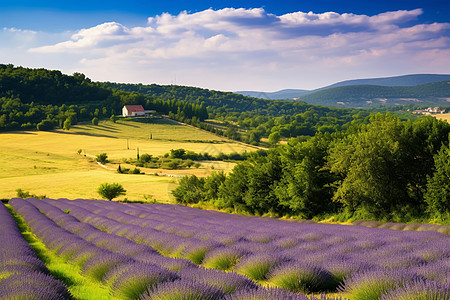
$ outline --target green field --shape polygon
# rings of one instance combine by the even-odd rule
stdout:
[[[161,176],[120,174],[103,168],[96,164],[93,158],[100,153],[107,153],[111,163],[106,166],[115,170],[123,158],[136,157],[138,147],[140,154],[146,153],[156,156],[166,153],[173,149],[182,148],[200,153],[205,152],[212,154],[251,151],[255,150],[250,147],[198,129],[181,125],[168,119],[122,119],[116,123],[104,121],[97,126],[82,124],[73,127],[68,131],[58,130],[49,132],[39,131],[13,132],[0,134],[1,145],[0,150],[0,198],[16,197],[16,189],[20,188],[35,194],[55,198],[81,198],[96,199],[100,197],[96,192],[99,185],[105,182],[117,182],[122,184],[128,193],[119,199],[144,200],[144,195],[151,195],[160,202],[171,202],[171,191],[176,185],[176,178],[163,175],[185,175],[194,174],[205,177],[215,170],[229,171],[234,165],[233,163],[217,162],[204,162],[198,169],[176,170],[141,170],[147,172],[157,173]],[[81,154],[77,153],[81,149]]]

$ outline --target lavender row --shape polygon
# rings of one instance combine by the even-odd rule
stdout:
[[[252,246],[254,251],[249,255],[244,256],[236,267],[240,265],[247,265],[252,266],[260,264],[269,265],[269,269],[274,266],[274,269],[269,276],[274,281],[278,281],[282,282],[294,278],[294,279],[309,278],[310,281],[309,288],[314,288],[314,286],[318,281],[323,283],[324,279],[328,279],[328,283],[332,277],[330,277],[330,272],[334,276],[334,280],[339,277],[343,278],[353,274],[369,274],[372,272],[376,272],[383,268],[388,269],[392,269],[392,266],[386,266],[386,260],[381,265],[367,263],[364,259],[363,255],[360,255],[359,261],[352,259],[355,253],[353,253],[347,249],[342,253],[326,261],[326,257],[328,256],[327,249],[324,253],[317,253],[324,250],[316,246],[321,246],[326,245],[327,238],[323,236],[321,237],[316,231],[306,236],[307,243],[303,243],[304,245],[295,251],[302,256],[302,260],[295,259],[292,255],[294,248],[299,245],[295,245],[295,239],[289,238],[286,236],[281,235],[281,239],[276,237],[269,241],[260,238],[264,236],[259,237],[260,242],[250,241],[253,239],[248,239],[243,243],[247,246]],[[111,224],[120,228],[120,222],[107,218],[101,216],[101,214],[106,214],[109,208],[116,209],[121,208],[125,211],[136,214],[140,212],[135,210],[137,206],[123,205],[115,203],[110,205],[108,202],[96,201],[97,202],[57,200],[59,201],[53,201],[54,204],[58,203],[61,208],[66,205],[72,205],[72,208],[79,207],[83,205],[91,203],[92,205],[91,210],[96,213],[92,213],[87,210],[80,210],[79,213],[89,215],[85,218],[91,219],[95,219],[98,225],[103,226],[106,224]],[[448,266],[441,264],[441,260],[443,261],[448,258],[448,254],[438,251],[428,256],[428,260],[437,260],[433,263],[429,264],[425,258],[419,266],[414,274],[421,273],[427,274],[422,279],[434,277],[438,282],[448,282],[447,278],[443,279],[442,275],[449,274],[448,270]],[[167,225],[167,223],[173,223],[166,217],[171,214],[175,217],[173,210],[177,210],[181,212],[180,217],[175,220],[185,220],[194,217],[196,212],[201,212],[203,218],[205,218],[205,212],[201,211],[176,207],[172,210],[169,206],[169,211],[165,213],[166,206],[155,208],[164,218],[159,221],[158,228],[165,228],[161,225]],[[277,263],[277,259],[257,252],[258,249],[267,249],[266,245],[268,245],[273,244],[274,240],[278,242],[277,247],[281,244],[290,250],[291,258],[289,255],[285,255]],[[128,218],[133,222],[142,222],[147,224],[145,217],[146,213],[149,217],[147,207],[155,207],[154,205],[143,208],[139,215],[141,218],[134,216],[134,220],[130,214],[115,212],[121,215],[120,217],[122,222]],[[213,250],[221,254],[232,258],[236,243],[230,247],[224,247],[228,245],[223,245]],[[407,257],[401,259],[394,268],[395,269],[403,268],[407,265],[421,262],[413,257]],[[394,236],[386,242],[402,242],[401,245],[410,247],[414,242],[418,243],[409,237],[410,240],[399,239],[399,237]],[[331,245],[336,244],[342,244],[349,240],[342,237],[342,231],[340,236],[333,236],[331,239]],[[395,254],[397,249],[394,247],[384,247],[380,253],[382,258],[388,254]],[[381,243],[364,243],[362,249],[367,248],[372,251],[375,246],[386,246]],[[218,217],[220,218],[224,216],[223,214],[219,216],[215,212],[212,214],[214,218],[204,228],[208,227],[211,232],[211,228],[210,224],[217,222]],[[351,286],[356,286],[358,281],[354,281],[352,285],[347,284],[343,285],[343,290],[351,290]],[[285,228],[283,229],[285,230],[294,225],[298,226],[300,224],[294,224],[285,222],[281,222]],[[265,219],[245,218],[240,219],[246,219],[247,223],[264,220]],[[437,236],[427,238],[426,243],[429,243],[438,240]],[[295,291],[302,287],[296,287],[295,284],[287,287]],[[308,249],[308,247],[312,255],[307,255],[305,260],[305,251],[298,251]],[[440,272],[433,271],[437,265],[442,266],[439,271]],[[253,224],[253,228],[264,228],[259,224]],[[192,238],[183,238],[184,242],[194,239]],[[375,260],[380,260],[380,255],[374,259]],[[154,228],[150,228],[154,232],[158,232]],[[217,257],[221,255],[211,255],[211,257]],[[441,259],[442,260],[437,259],[441,253]],[[306,223],[303,227],[309,228]],[[262,221],[267,225],[268,221]],[[157,216],[153,216],[150,218],[154,219]],[[292,231],[287,233],[292,235]],[[244,266],[244,270],[249,269]],[[302,231],[297,228],[300,233]],[[267,234],[267,230],[263,234]],[[351,234],[355,235],[355,231]],[[427,264],[423,264],[423,262],[427,262]],[[104,204],[104,207],[99,207]],[[253,233],[255,231],[248,231]],[[410,243],[403,243],[407,241]],[[437,275],[432,273],[439,273]],[[141,228],[142,229],[149,229],[147,228]],[[96,215],[97,212],[100,215]],[[181,221],[185,223],[187,221]],[[354,236],[356,239],[358,236]],[[427,286],[433,286],[428,284]],[[424,282],[419,280],[417,281]]]
[[[446,234],[450,234],[450,225],[445,225],[425,224],[411,223],[407,224],[403,223],[397,223],[385,222],[387,223],[376,221],[363,221],[354,221],[353,224],[356,225],[366,226],[367,227],[386,228],[398,230],[404,230],[427,231],[435,231]]]
[[[122,286],[120,282],[129,283],[133,283],[134,276],[127,270],[138,268],[139,279],[151,286],[159,282],[174,280],[178,278],[174,273],[161,268],[153,264],[145,264],[139,263],[123,254],[113,252],[99,247],[83,239],[64,229],[51,220],[30,202],[31,199],[26,200],[15,198],[10,201],[12,206],[26,221],[32,229],[35,234],[45,243],[48,248],[69,262],[80,266],[84,275],[100,283],[105,279],[113,294],[124,299],[134,299],[135,293],[139,294],[146,290],[147,285],[145,285],[139,289],[133,289],[126,286]],[[108,273],[113,274],[107,277]]]
[[[106,257],[97,257],[90,259],[83,264],[83,269],[87,274],[95,275],[97,279],[101,280],[112,289],[113,293],[121,298],[134,299],[140,295],[145,287],[149,287],[146,295],[151,295],[152,299],[156,298],[155,294],[167,293],[166,288],[175,289],[184,284],[192,282],[193,286],[201,287],[205,285],[212,286],[206,290],[216,290],[213,299],[217,299],[218,295],[229,295],[236,292],[249,291],[263,293],[267,290],[257,286],[253,281],[240,275],[232,273],[227,273],[215,270],[200,268],[187,264],[180,265],[177,260],[165,258],[150,250],[146,246],[140,245],[140,251],[136,251],[136,247],[132,247],[133,251],[122,252],[130,248],[129,241],[122,240],[118,237],[101,231],[78,221],[73,216],[66,214],[47,203],[36,199],[27,199],[28,203],[34,205],[62,228],[76,231],[78,236],[90,239],[93,244],[102,244],[112,251],[116,250],[127,257],[118,258],[111,254]],[[154,271],[154,264],[159,262],[172,269],[176,266],[177,273],[166,271],[166,273]],[[155,283],[176,281],[176,283],[163,285],[160,290]],[[59,252],[64,252],[70,247],[62,246]],[[101,265],[103,273],[99,271]],[[109,263],[115,264],[113,268]],[[291,297],[297,297],[293,293]]]
[[[200,227],[210,232],[210,241],[215,240],[227,231],[234,232],[235,238],[227,238],[234,248],[240,244],[247,243],[247,249],[260,250],[259,257],[257,251],[241,259],[240,265],[254,265],[259,263],[276,266],[269,276],[280,279],[306,276],[297,270],[313,269],[318,266],[324,267],[315,270],[314,274],[321,273],[324,277],[328,277],[322,269],[328,270],[341,285],[341,290],[351,292],[353,286],[358,286],[358,274],[361,278],[391,271],[406,272],[408,277],[420,286],[424,285],[430,287],[436,285],[443,289],[449,282],[449,268],[450,246],[448,236],[429,232],[396,232],[386,229],[373,229],[356,226],[348,226],[313,224],[294,224],[287,222],[257,218],[236,217],[214,212],[206,212],[178,206],[154,205],[126,205],[115,203],[111,205],[98,201],[94,203],[84,200],[75,202],[80,206],[86,205],[95,207],[94,212],[106,215],[125,223],[140,223],[144,227],[152,224],[162,231],[178,233],[187,225],[193,239],[201,233]],[[282,254],[278,262],[271,256],[260,254],[265,252]],[[352,275],[355,280],[343,282]],[[221,228],[216,229],[213,224],[222,224]],[[189,223],[195,219],[197,224]],[[120,208],[123,212],[113,211]],[[283,251],[279,246],[287,248]],[[129,215],[135,215],[133,220]],[[209,235],[203,233],[203,238]],[[220,252],[227,252],[225,248]],[[413,290],[413,285],[408,284]]]
[[[212,227],[210,223],[202,222],[200,218],[196,221],[200,228],[188,235],[194,239],[212,241],[230,246],[244,244],[247,248],[270,253],[277,252],[283,252],[288,256],[295,256],[296,252],[306,252],[315,263],[321,260],[320,253],[324,253],[328,257],[332,254],[340,256],[363,256],[367,262],[368,257],[373,257],[372,264],[382,267],[405,266],[412,264],[421,264],[450,257],[449,237],[441,234],[428,232],[397,232],[386,229],[375,230],[356,226],[351,226],[316,224],[298,224],[273,220],[258,222],[263,219],[247,218],[241,218],[242,222],[234,219],[235,225],[224,223],[218,228]],[[153,229],[179,236],[181,240],[190,240],[181,238],[185,236],[179,233],[186,225],[185,221],[179,226],[176,221],[185,218],[186,210],[177,219],[174,214],[171,219],[166,218],[155,225]],[[104,216],[129,224],[137,224],[148,229],[149,223],[147,218],[133,218],[122,212],[112,211],[108,212],[101,212]],[[219,216],[233,218],[231,216],[215,212],[211,214],[211,219],[217,220]],[[390,261],[389,257],[398,257],[398,254],[405,254],[402,261]],[[189,208],[190,212],[204,214],[204,212]],[[95,205],[100,205],[102,201],[96,201]]]
[[[142,253],[138,253],[132,256],[135,260],[142,260],[151,261],[154,263],[163,263],[163,266],[177,272],[183,280],[199,282],[212,285],[216,287],[225,294],[231,294],[240,290],[254,290],[259,289],[262,291],[265,290],[257,285],[250,279],[234,273],[228,273],[211,269],[199,268],[188,261],[181,259],[177,259],[167,258],[160,255],[147,256]],[[54,219],[62,227],[71,227],[70,222],[71,218],[78,213],[84,213],[85,218],[91,218],[101,222],[102,218],[96,217],[91,213],[66,204],[63,206],[73,209],[70,216],[57,209],[51,209],[44,201],[31,201],[46,213],[49,217]],[[109,239],[108,248],[115,244],[114,240],[122,238],[114,235],[97,230],[91,230],[91,234],[95,232],[96,236],[101,236],[105,240]],[[136,226],[131,225],[131,229],[121,224],[122,229],[122,233],[129,232],[133,232],[133,238],[137,231]],[[97,222],[97,226],[101,226],[104,230],[108,231],[108,227],[103,221],[101,225]],[[46,201],[55,204],[62,203],[49,200]],[[109,225],[116,225],[111,220]],[[139,234],[145,235],[145,231]]]
[[[302,245],[285,250],[284,257],[282,255],[278,260],[272,256],[269,261],[263,256],[257,254],[253,256],[247,254],[236,267],[247,271],[249,276],[256,273],[244,265],[254,266],[263,265],[266,271],[262,276],[273,277],[273,281],[282,283],[287,278],[301,278],[310,276],[311,273],[316,275],[321,274],[322,285],[313,282],[309,284],[309,289],[312,290],[318,286],[323,289],[328,285],[324,283],[329,281],[330,277],[322,270],[310,267],[308,268],[304,265],[321,265],[326,269],[331,272],[334,277],[335,285],[343,281],[345,277],[350,275],[355,272],[360,272],[385,268],[393,268],[408,267],[414,265],[418,266],[418,272],[422,272],[428,273],[428,277],[435,277],[433,267],[440,264],[439,262],[428,266],[422,264],[428,261],[423,259],[409,255],[403,256],[396,255],[406,253],[409,251],[398,252],[403,247],[418,246],[417,241],[410,241],[410,243],[396,248],[393,242],[398,237],[391,237],[392,241],[382,242],[364,242],[360,243],[359,248],[372,250],[377,247],[382,246],[374,256],[372,251],[373,262],[367,261],[367,253],[359,253],[356,251],[352,251],[353,246],[345,245],[341,247],[341,252],[333,253],[329,248],[335,244],[344,244],[349,241],[342,236],[333,236],[331,239],[331,245],[324,244],[319,234],[311,233],[305,235],[307,242]],[[215,257],[219,262],[225,259],[238,261],[239,253],[229,249],[214,249],[211,253],[210,257]],[[442,253],[442,249],[445,249],[445,243],[442,243],[443,247],[431,253],[421,253],[425,256],[432,260],[438,258],[444,259],[448,257],[448,253]],[[285,236],[280,239],[276,242],[285,246],[291,246],[299,242]],[[247,250],[253,248],[256,250],[261,249],[261,244],[245,242],[240,241],[241,246],[245,245]],[[441,281],[447,282],[448,272],[442,272],[442,267],[439,274]],[[262,249],[272,249],[271,253],[284,253],[279,249],[277,249],[273,247],[262,247]],[[95,206],[100,207],[95,212],[102,212],[100,206],[102,202],[91,203]],[[293,291],[299,289],[294,285],[285,286]],[[112,208],[120,206],[121,204],[115,204],[104,207]],[[117,212],[113,213],[122,215],[122,223],[124,220],[124,213]],[[271,267],[279,269],[269,273],[268,271]],[[311,270],[307,272],[298,272],[299,269]],[[263,240],[264,233],[259,236],[259,240]],[[261,272],[257,272],[255,276],[261,276]],[[77,205],[86,201],[77,201]],[[180,219],[184,219],[185,215],[180,215]],[[302,257],[304,259],[299,261],[298,257]],[[215,213],[215,220],[217,220],[217,213]],[[173,231],[173,225],[171,221],[171,227]],[[330,282],[328,287],[333,286]],[[435,244],[430,247],[435,248]],[[147,224],[146,220],[142,223]],[[361,229],[363,232],[368,230]],[[341,226],[341,228],[350,228]],[[385,235],[386,231],[381,233]],[[311,226],[303,226],[307,228]],[[287,263],[290,259],[291,263]],[[430,236],[426,235],[431,240]]]
[[[2,235],[0,235],[0,299],[55,299],[70,299],[71,296],[64,284],[52,277],[43,262],[39,260],[31,246],[27,243],[21,234],[14,220],[4,205],[0,203],[0,228],[2,228]]]

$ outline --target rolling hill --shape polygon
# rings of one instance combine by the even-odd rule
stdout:
[[[430,74],[413,74],[409,75],[391,77],[348,80],[340,82],[327,86],[313,90],[289,89],[273,92],[243,91],[236,92],[243,95],[267,99],[290,99],[301,100],[311,104],[317,104],[330,106],[361,107],[388,106],[401,104],[436,105],[448,105],[447,99],[450,94],[450,85],[446,85],[444,82],[450,80],[450,75]],[[443,82],[440,84],[426,86],[438,82]]]
[[[376,107],[414,104],[415,105],[424,105],[441,106],[450,104],[450,80],[429,83],[413,86],[390,86],[368,85],[355,85],[330,88],[322,90],[301,97],[298,99],[311,104],[330,106],[359,108],[360,107]]]

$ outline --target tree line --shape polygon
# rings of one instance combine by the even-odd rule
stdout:
[[[298,216],[304,218],[322,218],[332,215],[338,216],[341,220],[362,219],[403,222],[434,219],[440,222],[450,222],[450,180],[449,141],[450,125],[446,122],[430,117],[419,118],[414,121],[403,121],[394,115],[378,113],[371,115],[367,122],[353,122],[344,130],[332,133],[326,132],[318,132],[311,138],[305,141],[294,138],[286,145],[281,145],[268,151],[265,155],[255,154],[242,163],[237,164],[230,174],[216,173],[203,179],[193,176],[181,178],[179,186],[172,192],[179,203],[191,203],[206,202],[222,209],[259,215],[268,214],[279,216]]]
[[[282,138],[301,136],[312,136],[317,132],[333,132],[341,130],[350,120],[366,118],[370,113],[353,109],[341,109],[310,105],[303,102],[275,101],[253,98],[227,92],[212,91],[198,88],[178,86],[141,85],[93,82],[83,74],[64,75],[59,71],[52,71],[44,69],[32,69],[7,65],[0,65],[0,130],[15,130],[28,129],[49,130],[56,128],[68,129],[80,121],[90,121],[96,125],[99,119],[116,118],[125,104],[139,104],[150,110],[154,110],[176,120],[181,121],[229,138],[253,144],[259,144],[262,138],[272,136],[272,141]],[[209,118],[224,122],[222,127],[204,121]]]
[[[194,104],[179,100],[166,101],[158,98],[133,92],[115,90],[100,83],[93,82],[82,74],[65,75],[58,71],[52,71],[44,69],[33,69],[0,64],[0,130],[20,130],[27,129],[50,130],[58,127],[67,129],[81,121],[91,121],[109,118],[121,114],[123,105],[132,104],[140,104],[148,109],[152,109],[164,114],[169,114],[176,119],[193,121],[194,123],[202,121],[209,116],[206,107],[201,104]]]

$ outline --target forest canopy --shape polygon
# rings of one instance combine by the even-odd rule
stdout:
[[[433,219],[446,222],[450,221],[449,154],[449,142],[450,124],[431,117],[420,118],[415,121],[403,121],[394,115],[378,113],[371,116],[368,123],[354,123],[345,130],[333,133],[319,133],[305,142],[294,138],[286,145],[282,145],[268,151],[267,155],[256,155],[237,165],[229,175],[216,174],[203,179],[196,179],[195,176],[183,178],[173,193],[180,203],[208,202],[220,208],[260,215],[269,214],[280,216],[299,216],[305,218],[321,217],[338,214],[345,220],[352,218],[402,222],[414,220]]]

